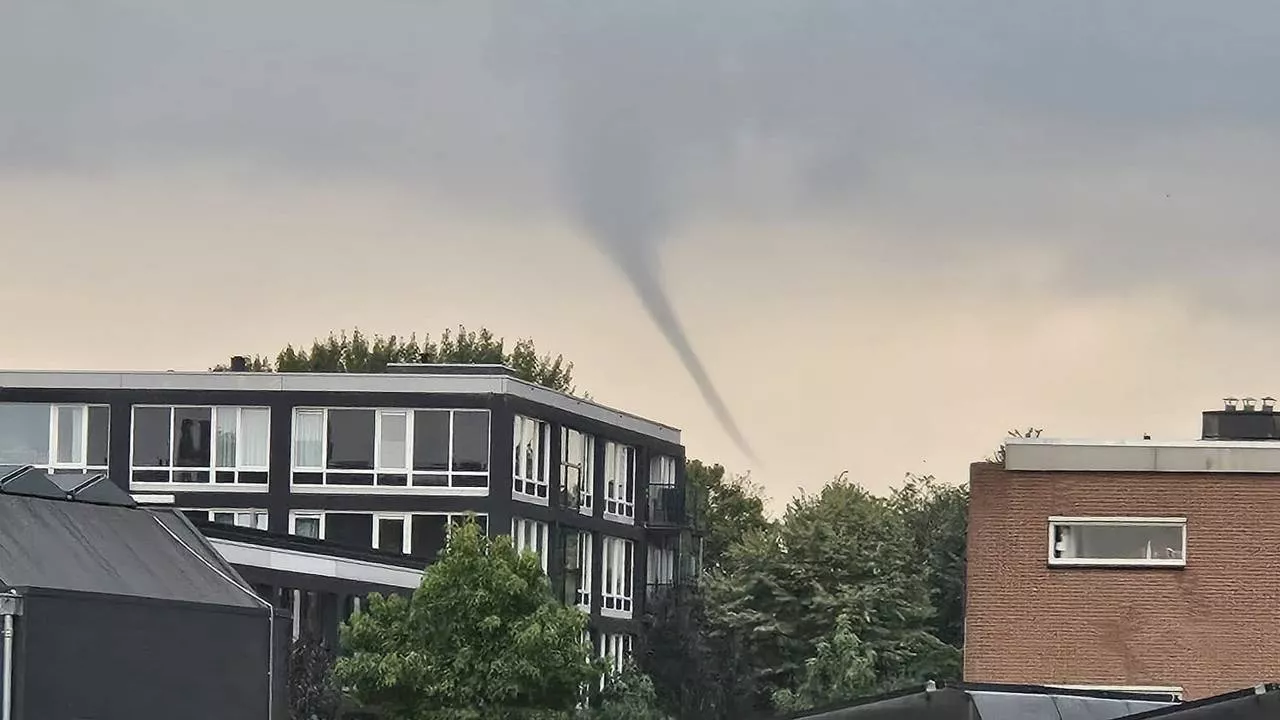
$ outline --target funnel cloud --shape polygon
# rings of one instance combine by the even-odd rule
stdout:
[[[753,463],[758,459],[689,339],[661,279],[660,246],[682,217],[680,179],[686,175],[687,150],[694,149],[697,126],[681,116],[678,106],[646,97],[655,81],[680,92],[680,75],[661,71],[679,67],[647,64],[617,28],[585,22],[585,32],[561,38],[561,43],[596,45],[588,48],[574,47],[568,58],[599,53],[604,63],[558,65],[562,161],[568,203],[591,240],[621,272],[646,311],[678,357],[725,433]],[[599,46],[601,39],[608,39],[612,47]]]

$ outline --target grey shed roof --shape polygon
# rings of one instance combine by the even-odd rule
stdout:
[[[1113,720],[1137,713],[1162,709],[1175,705],[1172,700],[1135,694],[1059,690],[1035,686],[966,685],[961,684],[928,691],[920,690],[900,692],[855,702],[851,705],[791,716],[796,720]]]
[[[0,493],[0,584],[14,588],[34,588],[249,608],[262,608],[239,576],[219,556],[187,521],[172,510],[160,511]]]

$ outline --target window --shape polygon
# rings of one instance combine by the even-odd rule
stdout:
[[[675,575],[675,561],[676,555],[674,547],[668,547],[652,542],[648,547],[647,562],[647,581],[649,585],[654,586],[670,585],[674,583]]]
[[[178,483],[198,485],[258,486],[258,490],[267,491],[270,411],[264,407],[155,406],[139,405],[133,407],[132,450],[132,482],[136,484],[159,483]]]
[[[645,518],[651,523],[670,525],[678,525],[684,520],[684,506],[682,494],[677,486],[677,467],[676,458],[669,456],[657,456],[650,461],[649,489],[647,494],[648,512]]]
[[[626,661],[631,656],[633,649],[633,640],[630,634],[602,634],[600,638],[600,657],[609,661],[610,666],[614,672],[621,672]]]
[[[324,514],[320,513],[296,513],[291,516],[291,533],[302,537],[314,539],[324,539]]]
[[[633,521],[635,512],[635,448],[612,442],[605,442],[605,502],[604,513],[612,519],[624,519]]]
[[[487,410],[323,408],[296,408],[293,421],[292,481],[295,486],[321,485],[349,488],[365,487],[377,492],[415,491],[426,493],[449,491],[431,488],[465,488],[483,493],[488,487],[489,449],[489,414]]]
[[[373,533],[373,545],[376,549],[387,552],[407,554],[410,550],[411,544],[410,520],[409,516],[402,514],[393,515],[385,514],[379,514],[374,516]]]
[[[518,553],[522,553],[526,551],[534,553],[538,557],[542,568],[545,573],[548,569],[549,545],[549,527],[547,523],[529,519],[516,517],[512,519],[512,527],[511,534],[513,545]]]
[[[104,405],[54,405],[42,403],[0,403],[0,464],[15,465],[32,465],[48,470],[107,471],[110,409]]]
[[[591,605],[592,559],[592,534],[588,531],[567,529],[565,555],[567,582],[573,586],[566,588],[565,601],[589,612]]]
[[[1186,518],[1095,517],[1081,518],[1054,517],[1049,519],[1049,564],[1068,566],[1184,566],[1186,561]]]
[[[517,415],[514,420],[513,437],[513,493],[520,499],[531,499],[542,504],[547,504],[549,481],[549,425],[539,420]]]
[[[631,618],[633,610],[633,585],[634,543],[629,540],[613,537],[604,537],[602,545],[602,614],[613,617]]]
[[[216,523],[256,529],[264,531],[268,529],[268,512],[263,510],[229,509],[218,509],[214,510],[186,511],[189,516],[195,518],[197,513],[203,515],[204,520]]]
[[[318,539],[357,548],[368,548],[391,553],[410,554],[434,559],[445,543],[450,528],[466,521],[471,515],[467,513],[414,513],[317,511],[298,511],[291,514],[291,532],[296,535]],[[473,515],[482,528],[487,528],[487,515]]]
[[[595,446],[594,437],[570,428],[561,428],[561,462],[560,475],[562,486],[562,494],[566,501],[566,506],[572,509],[576,507],[582,514],[591,515],[593,511],[594,469]]]

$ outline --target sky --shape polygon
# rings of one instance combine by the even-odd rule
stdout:
[[[1013,428],[1034,425],[1054,437],[1198,437],[1200,412],[1230,397],[1277,394],[1271,373],[1280,345],[1271,310],[1280,300],[1280,205],[1272,197],[1280,179],[1280,5],[1262,0],[1109,2],[652,0],[525,0],[192,2],[188,0],[8,0],[0,11],[0,367],[54,369],[204,369],[234,354],[268,353],[344,327],[398,334],[482,325],[573,359],[579,386],[599,401],[683,428],[688,453],[752,475],[777,506],[842,472],[880,493],[915,471],[956,483]],[[752,452],[736,443],[667,339],[677,322]]]

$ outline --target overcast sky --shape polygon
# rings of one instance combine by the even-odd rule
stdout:
[[[956,481],[1012,427],[1034,424],[1057,436],[1195,437],[1199,412],[1230,396],[1275,394],[1276,326],[1280,167],[1280,6],[1273,2],[1102,2],[606,1],[142,1],[7,0],[0,9],[0,359],[2,367],[203,369],[233,353],[267,352],[348,326],[383,332],[432,331],[461,322],[525,337],[576,361],[580,385],[601,401],[683,427],[690,454],[753,473],[778,501],[846,470],[879,491],[913,470]],[[627,282],[640,272],[657,276],[758,459],[754,464],[731,442]]]

